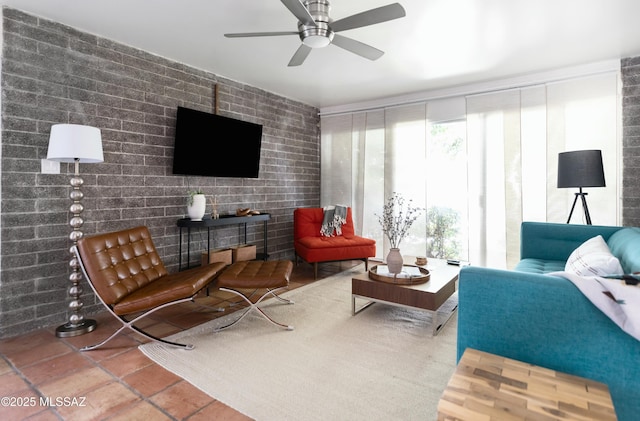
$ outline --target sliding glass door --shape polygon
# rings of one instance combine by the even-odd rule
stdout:
[[[413,205],[422,208],[421,216],[412,226],[408,236],[400,245],[404,256],[419,256],[468,259],[466,140],[466,124],[464,119],[439,122],[428,121],[425,104],[369,112],[337,116],[323,120],[322,134],[322,205],[347,204],[353,207],[357,233],[377,240],[377,257],[382,259],[387,254],[389,247],[378,220],[385,202],[393,193],[398,193]]]
[[[519,259],[520,225],[522,221],[544,221],[565,223],[576,192],[571,189],[557,189],[557,153],[571,150],[600,149],[603,155],[606,188],[588,189],[589,208],[594,224],[617,225],[619,220],[620,132],[617,73],[613,72],[594,76],[507,90],[361,112],[322,117],[321,138],[321,205],[347,204],[353,207],[357,233],[378,240],[378,258],[386,256],[389,247],[378,222],[385,201],[395,191],[425,210],[400,248],[403,254],[470,260],[473,264],[510,269]],[[583,223],[580,209],[574,213],[574,223]]]
[[[425,196],[427,204],[426,211],[426,236],[427,242],[426,255],[429,257],[468,260],[468,208],[467,204],[468,190],[466,124],[464,120],[436,123],[429,123],[427,139],[426,167],[427,171]]]

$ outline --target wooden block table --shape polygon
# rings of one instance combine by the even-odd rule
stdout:
[[[438,421],[465,420],[471,421],[546,420],[617,420],[608,388],[605,384],[468,348],[463,355],[438,404]]]

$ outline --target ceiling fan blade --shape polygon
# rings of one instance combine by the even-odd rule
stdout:
[[[307,9],[300,0],[280,0],[298,20],[304,24],[308,26],[317,26],[313,18]]]
[[[371,60],[375,60],[381,57],[384,53],[384,52],[368,45],[350,38],[335,34],[332,41],[332,44],[368,59]]]
[[[251,37],[270,36],[293,35],[299,35],[299,33],[294,31],[288,31],[284,32],[266,32],[244,33],[234,33],[224,34],[224,36],[229,38],[246,37]]]
[[[398,3],[394,3],[388,5],[366,11],[341,19],[335,21],[330,24],[331,29],[336,32],[367,26],[388,21],[406,16],[406,13],[403,7]]]
[[[302,64],[305,60],[309,54],[311,52],[312,48],[304,44],[301,44],[300,46],[294,54],[289,63],[288,62],[288,66],[292,67],[293,66],[298,66]]]

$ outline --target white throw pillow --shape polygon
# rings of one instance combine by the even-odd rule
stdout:
[[[601,234],[586,241],[570,254],[565,266],[565,271],[576,274],[580,276],[601,276],[622,274],[623,270],[618,259],[612,254]]]

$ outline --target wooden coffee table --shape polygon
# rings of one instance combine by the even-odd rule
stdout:
[[[426,283],[414,285],[401,285],[373,280],[369,278],[369,273],[360,274],[352,278],[352,312],[354,316],[376,302],[397,306],[413,308],[430,312],[432,316],[432,332],[435,337],[457,309],[457,305],[447,314],[442,322],[438,323],[438,310],[453,294],[456,290],[456,284],[460,267],[453,265],[448,265],[445,260],[429,259],[429,263],[426,267],[430,272],[430,280]],[[363,299],[368,301],[361,307],[356,309],[356,299]]]

